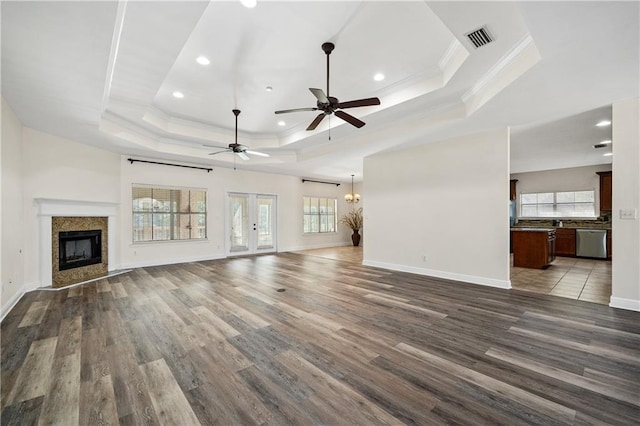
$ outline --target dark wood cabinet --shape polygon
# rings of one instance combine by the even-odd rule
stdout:
[[[612,230],[607,230],[606,246],[607,254],[607,259],[611,259],[612,257]]]
[[[607,171],[605,172],[596,172],[600,177],[600,211],[612,212],[612,171]]]
[[[517,179],[511,179],[510,182],[510,200],[516,200],[517,196],[516,187]]]
[[[530,268],[543,269],[547,267],[555,258],[555,230],[549,229],[528,229],[520,230],[512,229],[513,247],[513,266]]]
[[[576,233],[575,229],[563,228],[556,228],[555,254],[559,256],[576,257]]]

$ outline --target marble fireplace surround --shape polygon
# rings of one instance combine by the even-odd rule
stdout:
[[[38,243],[39,287],[51,287],[53,282],[52,241],[52,217],[62,216],[69,217],[107,217],[108,234],[107,241],[108,271],[117,270],[116,258],[116,237],[118,233],[117,225],[118,203],[83,201],[58,199],[36,198],[35,201],[38,207]]]

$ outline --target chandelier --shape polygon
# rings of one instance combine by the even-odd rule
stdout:
[[[354,174],[352,174],[351,177],[352,182],[351,185],[351,193],[345,195],[344,197],[346,202],[349,203],[358,203],[360,200],[360,195],[356,193],[354,193],[354,184],[353,182],[354,178]]]

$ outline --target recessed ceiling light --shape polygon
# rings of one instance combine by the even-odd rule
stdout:
[[[175,98],[179,98],[180,99],[184,98],[184,94],[182,92],[178,91],[174,91],[172,94]]]
[[[286,123],[283,121],[279,121],[277,124],[280,126],[285,126]]]
[[[596,126],[601,127],[603,127],[611,125],[611,121],[609,120],[602,120],[596,124]]]
[[[610,144],[613,142],[610,140],[605,140],[600,142],[602,144]]]
[[[611,156],[614,154],[610,152],[608,153],[603,154],[603,156]]]
[[[241,4],[246,7],[248,8],[252,8],[256,6],[257,4],[257,0],[240,0]]]
[[[272,86],[266,86],[265,90],[269,92],[273,91],[273,90]]]
[[[373,78],[374,78],[375,81],[380,81],[384,80],[385,76],[381,73],[376,73],[378,74],[375,74]]]
[[[210,64],[210,60],[206,57],[204,56],[198,56],[200,57],[196,58],[196,62],[200,64],[201,65],[208,65]]]

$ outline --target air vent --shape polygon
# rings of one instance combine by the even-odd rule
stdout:
[[[608,146],[608,144],[604,144],[600,143],[601,144],[596,144],[595,143],[594,148],[598,149],[596,148],[603,148]]]
[[[476,49],[489,43],[495,40],[494,39],[489,32],[486,27],[482,27],[471,32],[466,34],[471,43],[473,44]]]

